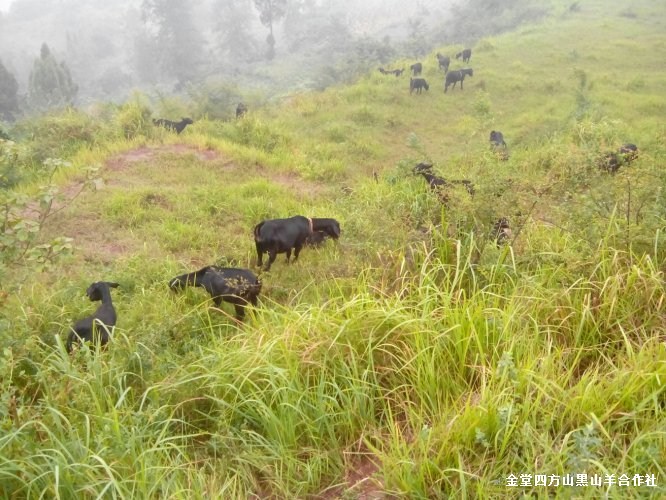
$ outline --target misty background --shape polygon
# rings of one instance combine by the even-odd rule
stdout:
[[[403,0],[203,0],[196,2],[169,0],[0,0],[0,95],[0,117],[8,121],[63,105],[85,106],[98,101],[122,102],[137,90],[157,99],[174,95],[199,102],[197,109],[212,118],[228,118],[234,102],[248,98],[254,105],[271,98],[303,90],[321,90],[333,84],[350,81],[362,73],[400,58],[416,61],[442,44],[471,44],[479,37],[509,29],[545,14],[545,2],[509,0],[422,0],[410,3]],[[54,79],[59,89],[50,88]]]

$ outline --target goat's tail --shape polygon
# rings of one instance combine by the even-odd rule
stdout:
[[[254,232],[253,230],[254,236],[254,238],[256,242],[261,242],[262,240],[260,233],[260,231],[264,223],[265,222],[261,222],[254,227]]]

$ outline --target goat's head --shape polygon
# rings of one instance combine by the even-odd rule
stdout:
[[[192,124],[194,123],[192,119],[188,117],[183,117],[181,120],[182,123],[187,124]]]
[[[417,164],[414,168],[414,173],[416,174],[427,173],[431,172],[433,165],[432,163],[431,163],[422,162]]]
[[[117,288],[120,284],[113,282],[99,281],[101,282],[95,282],[90,285],[86,291],[86,295],[89,297],[90,301],[98,301],[102,300],[104,291],[110,288]]]
[[[194,272],[181,275],[174,278],[169,282],[169,288],[173,291],[178,291],[183,289],[188,286],[198,286],[202,279],[205,274],[210,270],[211,270],[211,266],[207,266]]]
[[[336,219],[330,218],[312,218],[313,226],[313,231],[321,231],[330,237],[337,240],[340,236],[341,232],[340,224]]]
[[[620,153],[624,155],[625,159],[628,161],[632,161],[638,157],[638,147],[634,144],[628,143],[622,145],[619,150]]]

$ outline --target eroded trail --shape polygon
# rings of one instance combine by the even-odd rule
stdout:
[[[223,233],[230,231],[233,236],[250,230],[239,216],[241,202],[255,197],[264,198],[268,207],[272,199],[284,192],[286,196],[306,200],[322,193],[327,187],[301,179],[296,173],[272,171],[263,165],[243,166],[216,150],[198,148],[184,144],[155,146],[146,146],[121,153],[107,159],[100,170],[94,190],[83,189],[85,184],[79,180],[61,187],[59,200],[54,203],[54,215],[50,218],[45,231],[47,237],[61,235],[73,238],[77,252],[84,260],[108,263],[120,257],[144,251],[157,255],[166,254],[191,255],[204,250],[207,256],[213,249],[201,243],[204,236],[197,234],[197,228],[209,226],[215,229],[218,238],[232,242],[234,237],[225,238]],[[242,198],[234,202],[231,195],[235,192]]]

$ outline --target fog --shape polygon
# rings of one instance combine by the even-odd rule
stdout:
[[[471,30],[460,30],[460,22],[451,23],[453,15],[469,7],[486,10],[504,8],[491,0],[422,0],[415,2],[400,0],[202,0],[194,3],[176,0],[0,0],[0,62],[15,77],[24,105],[30,90],[30,78],[44,43],[58,64],[67,66],[75,89],[72,105],[85,105],[99,100],[122,101],[136,89],[151,95],[200,95],[214,88],[234,89],[234,94],[253,93],[267,98],[305,89],[322,89],[332,84],[348,81],[371,68],[402,58],[420,58],[442,43],[465,43],[485,33],[500,30],[499,26],[477,27]],[[517,0],[509,0],[503,4],[515,4]]]

